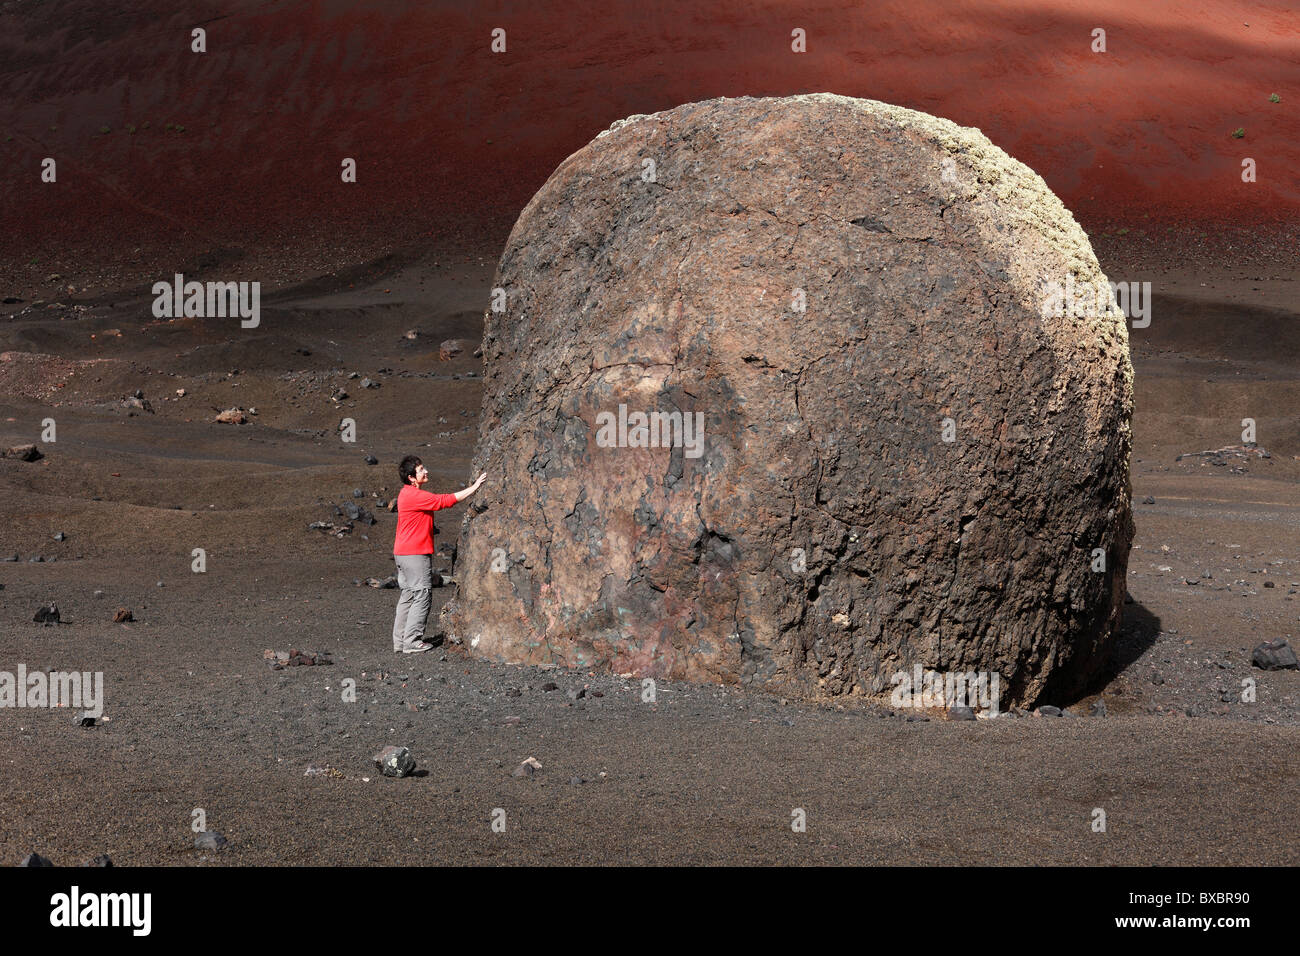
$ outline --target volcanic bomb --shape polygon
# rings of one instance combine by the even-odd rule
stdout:
[[[444,631],[484,658],[825,694],[885,695],[911,669],[1000,674],[1003,704],[1033,702],[1076,687],[1097,673],[1119,621],[1132,528],[1129,473],[1132,375],[1124,313],[1104,296],[1091,311],[1061,306],[1060,288],[1107,283],[1084,232],[1043,181],[972,128],[875,101],[819,93],[785,98],[715,99],[620,121],[562,163],[519,216],[498,266],[483,342],[485,389],[474,469],[491,473],[459,531],[456,595],[443,610]]]

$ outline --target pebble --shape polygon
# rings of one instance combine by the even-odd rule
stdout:
[[[51,603],[38,609],[33,619],[34,623],[49,624],[55,624],[60,623],[60,613],[57,604]]]
[[[530,756],[520,763],[520,764],[512,773],[512,777],[526,777],[531,776],[538,771],[542,769],[542,765],[535,758]]]
[[[415,762],[407,748],[389,745],[373,758],[373,762],[380,768],[383,775],[390,777],[406,777],[415,769]]]

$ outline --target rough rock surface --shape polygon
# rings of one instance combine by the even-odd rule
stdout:
[[[888,694],[894,674],[913,668],[1000,673],[1003,705],[1037,700],[1082,682],[1100,666],[1120,613],[1132,529],[1129,476],[1132,375],[1124,316],[1110,299],[1083,315],[1043,309],[1050,283],[1105,283],[1085,234],[1040,178],[973,129],[882,103],[817,93],[783,99],[719,99],[620,121],[562,164],[520,214],[493,284],[505,292],[503,311],[486,311],[484,400],[475,466],[492,474],[464,518],[458,547],[457,594],[442,611],[445,633],[483,657],[695,680],[750,683],[827,694]],[[637,413],[683,413],[683,424],[702,421],[702,438],[659,421],[649,442]],[[621,403],[629,419],[624,441],[615,430]]]

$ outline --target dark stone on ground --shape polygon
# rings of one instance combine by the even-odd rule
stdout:
[[[1279,638],[1273,641],[1267,641],[1259,645],[1253,650],[1251,659],[1253,666],[1266,670],[1277,670],[1300,669],[1300,663],[1294,650],[1289,644],[1286,638]]]
[[[381,752],[372,759],[385,777],[407,777],[415,768],[415,761],[407,748],[389,745],[385,747]]]

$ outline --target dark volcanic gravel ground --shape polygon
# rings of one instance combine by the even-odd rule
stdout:
[[[423,263],[359,289],[313,286],[282,297],[256,339],[217,335],[191,323],[151,323],[139,304],[7,317],[0,328],[0,369],[0,447],[38,439],[43,417],[56,416],[60,435],[41,462],[0,461],[6,515],[0,531],[0,573],[0,669],[103,671],[107,722],[78,728],[68,711],[3,709],[0,723],[0,863],[15,863],[33,849],[63,865],[107,853],[119,864],[740,863],[967,863],[1298,864],[1300,849],[1292,829],[1300,791],[1300,672],[1263,672],[1248,663],[1256,643],[1300,631],[1300,513],[1296,333],[1272,312],[1235,312],[1242,340],[1268,342],[1268,355],[1209,359],[1178,334],[1176,302],[1134,347],[1137,376],[1134,477],[1136,536],[1118,671],[1084,700],[1056,702],[1084,714],[1101,698],[1109,716],[948,721],[856,702],[806,702],[710,686],[659,685],[655,704],[642,701],[640,682],[469,661],[456,648],[394,656],[388,635],[397,592],[354,586],[353,580],[391,575],[393,465],[408,448],[423,454],[440,492],[466,483],[480,388],[471,351],[488,274],[455,278]],[[1270,459],[1214,466],[1176,454],[1232,444],[1245,414],[1257,416]],[[306,528],[353,499],[379,518],[339,539]],[[386,780],[369,759],[388,743],[411,748],[418,776]],[[264,650],[331,651],[335,665],[271,670]],[[231,841],[220,853],[193,849],[194,809]],[[248,426],[212,425],[214,411],[236,404],[259,409]],[[66,623],[47,627],[31,623],[37,606],[55,599]],[[437,362],[437,343],[455,335],[469,346],[456,362]],[[344,415],[359,422],[359,444],[342,447],[333,432]],[[120,399],[141,386],[156,412],[131,415]],[[461,507],[439,518],[443,544],[453,541]],[[207,549],[207,573],[191,573],[191,548]],[[543,768],[529,778],[511,773],[528,756]],[[1257,702],[1240,700],[1244,678],[1258,682]],[[131,607],[135,623],[112,624],[115,607]],[[791,832],[793,810],[806,811],[807,832]],[[1106,811],[1107,832],[1093,832],[1094,809]],[[356,703],[343,701],[344,680],[356,681]],[[505,833],[491,829],[495,808],[505,812]],[[381,383],[363,390],[351,371]]]

